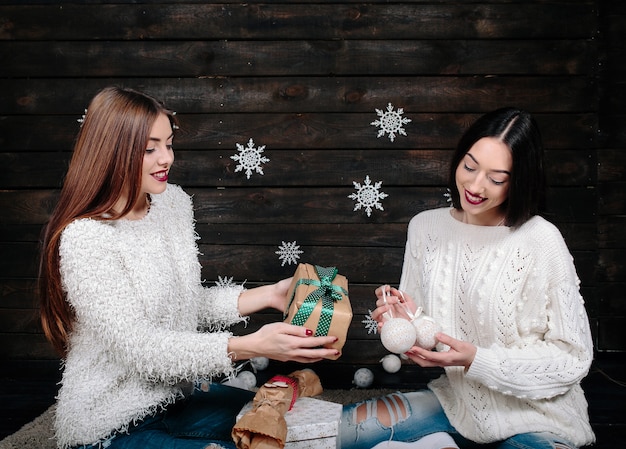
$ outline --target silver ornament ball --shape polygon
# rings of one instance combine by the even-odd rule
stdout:
[[[395,373],[399,371],[401,367],[401,362],[400,358],[396,355],[392,354],[389,354],[381,359],[382,366],[385,371],[389,373]]]
[[[374,374],[370,369],[366,368],[359,368],[354,374],[353,382],[357,387],[366,388],[372,385],[374,378]]]

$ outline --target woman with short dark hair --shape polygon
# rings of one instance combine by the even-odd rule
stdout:
[[[377,301],[372,316],[384,330],[386,315],[407,317],[424,312],[442,327],[436,335],[436,351],[415,345],[404,354],[420,367],[442,367],[445,373],[421,391],[395,394],[344,407],[340,436],[342,449],[435,449],[488,447],[494,449],[573,449],[593,442],[595,438],[589,423],[587,404],[580,382],[587,374],[594,356],[590,328],[572,257],[558,229],[538,214],[544,197],[543,150],[538,126],[527,112],[508,107],[481,116],[462,136],[450,165],[450,188],[453,207],[421,212],[410,221],[399,289],[387,285],[376,288]]]

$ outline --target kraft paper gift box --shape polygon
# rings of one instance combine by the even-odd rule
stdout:
[[[339,274],[336,267],[324,267],[308,264],[299,264],[294,274],[292,282],[288,292],[289,304],[285,314],[285,322],[306,327],[312,330],[316,336],[328,335],[337,337],[338,341],[325,347],[338,349],[339,355],[328,358],[335,360],[341,356],[341,351],[346,341],[348,330],[353,316],[348,294],[348,281],[345,276]]]
[[[299,397],[294,404],[292,409],[284,415],[287,426],[287,434],[284,449],[336,449],[339,426],[342,410],[341,404],[321,400],[310,397]],[[253,407],[249,402],[240,412],[238,418],[246,413]]]

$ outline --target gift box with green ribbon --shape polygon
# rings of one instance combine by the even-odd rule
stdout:
[[[348,282],[345,276],[339,275],[336,267],[324,267],[308,264],[299,264],[294,274],[292,283],[288,291],[289,304],[285,313],[285,322],[309,328],[318,336],[330,335],[338,338],[337,342],[326,347],[338,349],[340,354],[330,359],[338,359],[346,340],[348,330],[353,316],[348,294]]]

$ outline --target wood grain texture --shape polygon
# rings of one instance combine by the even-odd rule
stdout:
[[[624,88],[624,6],[602,0],[582,1],[561,0],[458,2],[444,0],[372,1],[227,1],[174,0],[64,3],[41,0],[0,2],[0,162],[4,170],[0,182],[0,334],[7,360],[54,359],[29,312],[37,310],[36,287],[38,244],[41,229],[55,205],[81,117],[91,97],[105,85],[118,85],[140,89],[161,99],[176,112],[182,126],[175,139],[176,161],[170,178],[194,196],[203,267],[208,286],[220,276],[228,276],[252,286],[289,276],[294,266],[281,265],[276,252],[282,241],[297,242],[308,262],[337,265],[350,277],[359,316],[367,312],[376,283],[398,283],[408,220],[422,210],[446,205],[447,163],[462,131],[482,113],[506,105],[517,105],[534,113],[544,136],[549,192],[547,217],[559,227],[573,253],[587,302],[599,351],[625,351],[621,338],[609,338],[602,326],[615,330],[614,317],[623,318],[623,275],[624,157],[626,145],[623,108]],[[376,366],[381,350],[356,317],[351,328],[345,366]],[[382,182],[381,190],[389,195],[369,217],[348,197],[365,177]],[[250,140],[265,147],[264,173],[245,178],[231,157]],[[406,135],[391,141],[371,124],[388,104],[404,110]],[[262,314],[259,324],[277,316]]]

